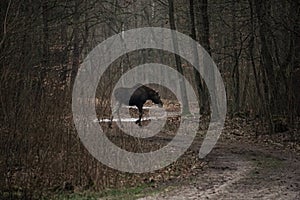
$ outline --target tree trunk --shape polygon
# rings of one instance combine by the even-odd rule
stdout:
[[[233,114],[236,113],[238,113],[240,110],[240,81],[239,62],[239,55],[237,47],[238,46],[237,42],[237,38],[236,33],[237,32],[236,27],[236,16],[235,18],[236,12],[236,2],[234,1],[232,1],[232,27],[233,31],[232,29],[233,36],[232,34],[233,48],[233,55],[234,53],[233,59],[233,63],[234,63],[232,71],[233,90],[234,97],[233,106]]]
[[[263,68],[262,70],[265,95],[265,106],[269,123],[269,127],[270,133],[274,133],[274,124],[272,120],[272,112],[273,110],[273,113],[276,108],[276,104],[275,100],[276,100],[277,84],[275,79],[275,75],[273,65],[273,61],[271,53],[269,47],[268,49],[268,44],[267,39],[269,35],[269,33],[267,27],[267,23],[265,19],[267,15],[268,11],[267,6],[268,8],[268,3],[269,2],[256,0],[255,2],[256,6],[256,13],[258,18],[259,26],[259,34],[261,42],[261,63]]]
[[[49,59],[50,61],[49,54],[49,35],[48,18],[49,14],[48,7],[48,2],[44,0],[41,1],[42,15],[42,22],[43,26],[42,31],[43,29],[42,46],[42,53],[41,68],[39,74],[38,87],[37,85],[36,98],[37,104],[35,105],[38,105],[41,101],[43,90],[43,82],[46,75],[46,72],[49,68]]]
[[[211,54],[211,50],[209,38],[209,27],[208,8],[208,1],[206,0],[199,0],[194,3],[197,9],[196,15],[199,20],[198,32],[199,36],[199,42],[202,47],[207,51],[210,56]],[[205,86],[204,82],[202,81],[203,90],[201,96],[201,102],[202,104],[201,109],[202,107],[201,113],[208,113],[209,111],[209,97],[207,88]],[[215,78],[209,75],[210,78],[214,79]],[[207,70],[203,73],[207,74]]]
[[[299,117],[300,115],[300,95],[299,91],[300,83],[300,11],[299,13],[300,3],[297,1],[292,1],[291,6],[291,14],[292,24],[295,24],[294,25],[291,38],[291,43],[293,46],[293,50],[291,54],[290,58],[286,58],[291,61],[291,73],[288,86],[289,110],[289,121],[290,125],[294,126],[296,121],[295,118]]]
[[[75,0],[75,3],[73,17],[73,36],[74,34],[73,43],[73,53],[72,60],[71,79],[70,86],[71,90],[72,90],[78,70],[79,66],[80,53],[79,44],[79,22],[80,18],[79,7],[79,0]]]
[[[198,99],[200,111],[200,114],[203,114],[205,106],[207,106],[207,104],[203,98],[200,98],[204,96],[205,96],[204,92],[204,87],[200,78],[200,74],[198,70],[194,67],[193,69],[194,73],[194,77],[198,94]],[[190,5],[189,10],[190,14],[191,32],[191,36],[196,42],[197,40],[195,24],[194,4],[194,0],[191,0],[189,1]],[[196,46],[193,46],[193,53],[195,57],[195,63],[199,64],[199,60],[197,48]],[[200,69],[199,66],[198,69]]]
[[[199,33],[202,33],[199,38],[199,42],[208,53],[210,56],[211,54],[211,50],[209,38],[209,27],[208,8],[208,1],[206,0],[200,0],[197,5],[198,5],[199,12],[200,26],[199,25],[200,28]],[[209,109],[209,103],[208,105],[209,100],[209,96],[208,91],[206,88],[205,90],[202,101],[206,101],[206,106],[205,104],[203,113],[208,113]],[[209,70],[210,73],[211,71],[211,74],[208,74],[208,70],[204,73],[207,74],[211,80],[209,81],[212,83],[214,83],[214,73],[213,69]],[[211,103],[213,102],[212,100]]]
[[[267,15],[268,11],[267,6],[268,8],[268,2],[256,0],[256,10],[259,23],[259,34],[261,42],[261,54],[262,64],[264,68],[265,72],[265,73],[268,79],[268,82],[267,82],[270,92],[267,96],[268,101],[270,105],[274,108],[276,108],[276,103],[274,102],[276,98],[276,92],[278,92],[277,87],[278,89],[275,77],[273,61],[272,57],[271,52],[268,46],[268,38],[269,34],[267,26],[267,23],[265,19]]]
[[[183,107],[182,111],[185,115],[186,114],[190,113],[189,108],[186,90],[186,86],[184,81],[183,78],[179,77],[178,77],[179,79],[180,89],[182,100],[182,107]],[[173,55],[175,56],[176,66],[179,73],[183,75],[183,71],[180,57],[178,54],[179,51],[178,48],[177,36],[174,34],[172,34],[172,38],[174,47],[175,54]],[[168,0],[169,6],[169,13],[170,27],[172,30],[176,30],[174,15],[174,7],[173,0]]]

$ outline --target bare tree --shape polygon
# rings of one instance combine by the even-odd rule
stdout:
[[[200,74],[199,71],[194,68],[194,77],[198,94],[198,98],[200,110],[200,114],[203,114],[206,106],[207,106],[207,103],[208,99],[205,99],[205,93],[204,86],[200,78]],[[190,24],[191,30],[191,37],[196,41],[197,41],[196,30],[195,21],[194,6],[194,2],[195,1],[191,0],[189,2],[190,21],[191,25]],[[195,58],[195,63],[200,63],[198,55],[197,48],[196,46],[193,47],[193,51]]]
[[[184,81],[180,76],[179,78],[179,82],[180,90],[182,97],[183,111],[181,112],[188,114],[186,113],[190,113],[188,103],[187,95],[186,90],[186,86]],[[174,47],[175,54],[174,55],[177,69],[179,73],[183,75],[183,72],[182,65],[180,57],[176,52],[179,52],[178,48],[178,44],[176,35],[172,34],[172,38]],[[174,7],[173,0],[168,0],[169,6],[169,15],[170,27],[172,30],[176,30],[174,15]]]

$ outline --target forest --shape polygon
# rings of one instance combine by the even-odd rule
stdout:
[[[300,2],[292,0],[265,1],[253,0],[64,0],[1,0],[0,6],[0,199],[191,199],[300,199],[300,193],[300,60]],[[76,79],[84,70],[84,64],[98,45],[117,35],[124,39],[128,31],[147,27],[165,28],[184,35],[199,44],[214,63],[224,85],[227,112],[222,133],[215,147],[205,158],[199,158],[199,150],[210,126],[214,101],[204,77],[190,61],[175,53],[157,48],[139,48],[117,57],[105,70],[99,80],[94,97],[81,99],[82,107],[87,104],[95,107],[98,124],[106,137],[115,145],[130,152],[140,153],[157,151],[173,140],[186,118],[193,116],[197,126],[193,143],[178,159],[162,168],[150,172],[136,173],[117,170],[99,161],[84,144],[78,130],[71,104],[79,100],[74,98]],[[152,137],[135,137],[125,132],[115,120],[110,128],[107,122],[113,114],[112,102],[114,88],[123,75],[137,67],[148,63],[157,63],[168,66],[182,76],[191,84],[196,95],[198,110],[188,105],[185,85],[178,76],[150,68],[149,73],[161,73],[162,82],[146,85],[159,93],[166,115],[164,123],[158,134]],[[126,126],[144,131],[155,119],[148,117],[159,109],[148,100],[144,106],[141,128],[135,123],[125,121]],[[140,115],[135,107],[122,106],[134,119]],[[186,43],[183,48],[187,54],[193,54],[194,46]],[[182,97],[178,98],[174,91],[163,85],[163,81],[169,82]],[[151,77],[135,72],[134,76],[149,82]],[[154,40],[164,46],[168,40],[162,37]],[[132,41],[140,45],[143,41],[133,37]],[[97,60],[107,62],[99,53]],[[208,78],[216,82],[217,76],[212,75]],[[185,113],[185,105],[189,107],[189,114]],[[180,44],[173,40],[174,49]],[[115,49],[110,49],[112,58]],[[89,74],[98,74],[94,70]],[[193,130],[187,127],[186,132]]]

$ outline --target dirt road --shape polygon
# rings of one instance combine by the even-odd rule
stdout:
[[[300,159],[295,152],[291,152],[277,149],[274,147],[250,143],[226,141],[221,141],[214,149],[204,160],[208,162],[207,168],[201,172],[194,178],[190,181],[180,186],[172,187],[153,195],[142,198],[140,200],[168,199],[172,200],[195,199],[262,199],[268,200],[277,199],[281,200],[300,199]]]

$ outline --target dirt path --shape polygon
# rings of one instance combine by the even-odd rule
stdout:
[[[268,200],[273,199],[285,200],[294,199],[300,199],[300,158],[294,153],[282,150],[276,150],[276,148],[267,146],[261,148],[261,145],[248,143],[223,141],[219,143],[209,155],[205,159],[208,163],[208,167],[197,175],[193,180],[181,186],[172,189],[168,188],[157,194],[139,199],[141,200],[168,199],[172,200],[193,199],[264,199]]]

